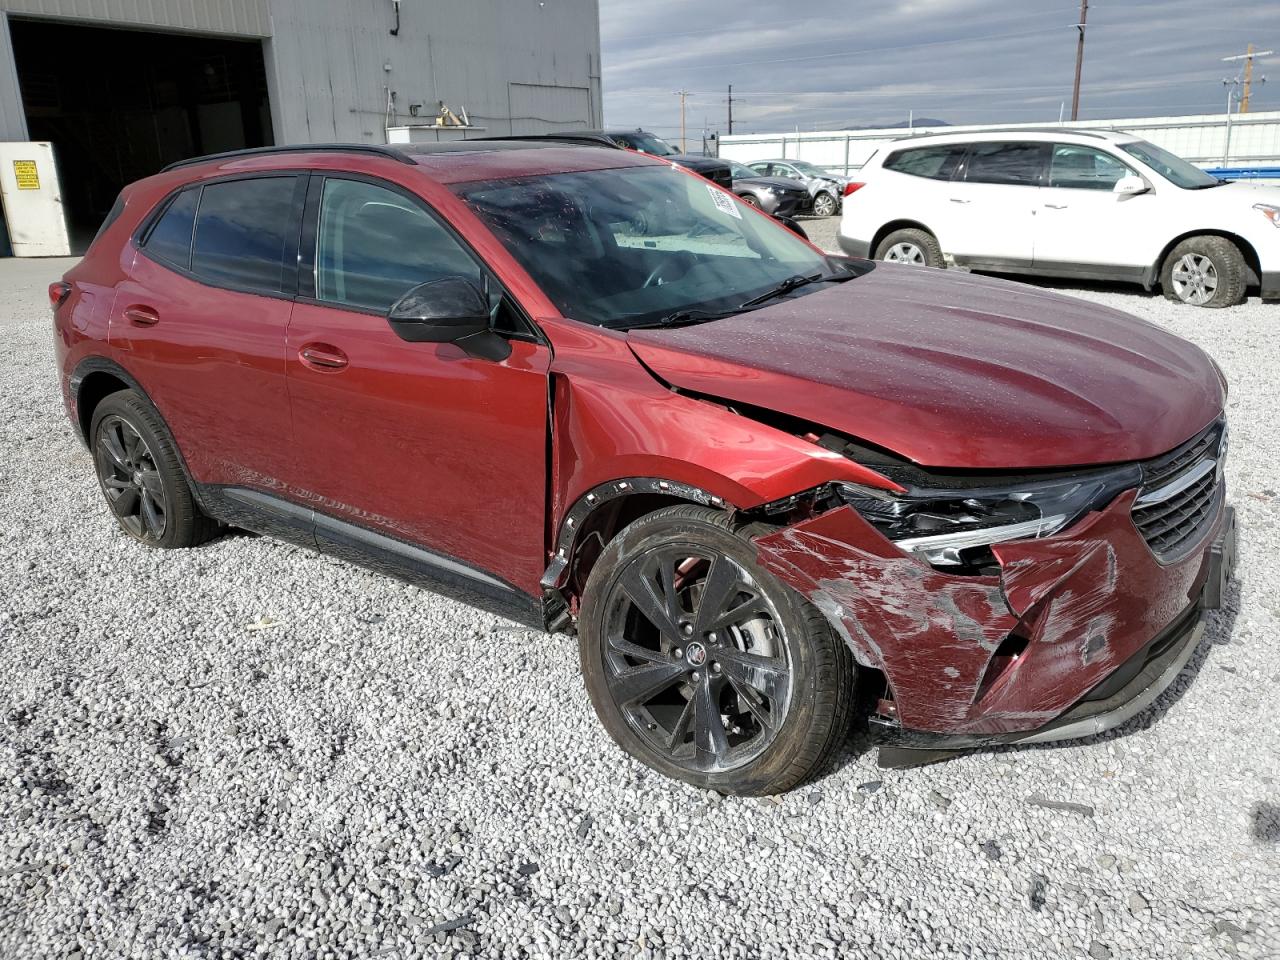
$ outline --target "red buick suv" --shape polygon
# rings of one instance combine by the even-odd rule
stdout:
[[[826,255],[720,187],[655,157],[583,147],[495,141],[397,147],[313,146],[246,151],[185,162],[126,188],[85,258],[50,288],[65,407],[91,452],[105,501],[124,532],[152,547],[194,547],[228,525],[266,533],[412,580],[542,630],[577,633],[584,683],[605,728],[626,752],[662,772],[720,792],[769,793],[788,789],[819,768],[847,732],[856,690],[884,735],[881,764],[906,766],[975,747],[1087,737],[1124,722],[1169,685],[1196,648],[1204,610],[1220,605],[1234,559],[1234,518],[1225,495],[1225,379],[1200,348],[1106,307],[1003,281]]]

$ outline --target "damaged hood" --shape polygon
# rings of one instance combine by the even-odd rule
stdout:
[[[1027,469],[1103,464],[1149,458],[1173,449],[1216,418],[1224,405],[1221,384],[1210,360],[1198,347],[1155,326],[1115,310],[1020,284],[940,270],[881,263],[867,275],[729,318],[682,328],[633,330],[626,336],[637,357],[663,380],[682,389],[799,418],[888,449],[925,467]]]

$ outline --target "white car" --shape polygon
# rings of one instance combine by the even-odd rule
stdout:
[[[1126,133],[1053,129],[922,136],[895,141],[881,150],[846,189],[838,243],[851,256],[995,272],[1136,282],[1151,290],[1158,284],[1168,298],[1199,306],[1222,307],[1241,302],[1250,286],[1259,288],[1262,298],[1280,298],[1280,187],[1221,181],[1163,149]]]

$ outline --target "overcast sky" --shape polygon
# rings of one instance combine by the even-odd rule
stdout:
[[[687,110],[690,138],[696,138],[705,124],[724,133],[727,83],[734,84],[734,129],[736,133],[845,128],[906,121],[908,112],[953,123],[1056,121],[1064,101],[1069,116],[1080,0],[890,0],[874,3],[845,0],[802,0],[786,4],[757,0],[600,0],[605,122],[611,125],[639,125],[674,140],[679,134],[679,88],[690,91]],[[1080,115],[1082,119],[1224,112],[1226,96],[1222,78],[1238,74],[1240,65],[1220,62],[1222,57],[1243,52],[1248,42],[1280,52],[1280,0],[1096,0],[1090,3]],[[1254,75],[1272,73],[1271,82],[1254,85],[1251,110],[1280,109],[1280,60],[1258,63]]]

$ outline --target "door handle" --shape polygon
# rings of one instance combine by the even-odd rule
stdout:
[[[1056,204],[1045,204],[1044,206],[1049,209],[1060,210],[1068,208],[1068,205],[1064,204],[1060,205]]]
[[[123,316],[134,325],[143,326],[151,326],[159,323],[159,315],[153,308],[143,305],[131,305],[123,311]]]
[[[958,198],[950,198],[950,202],[960,204],[967,204],[971,202],[970,200]]]
[[[327,344],[306,344],[299,351],[299,357],[307,366],[328,371],[342,369],[348,365],[348,358],[342,351],[335,347]]]

